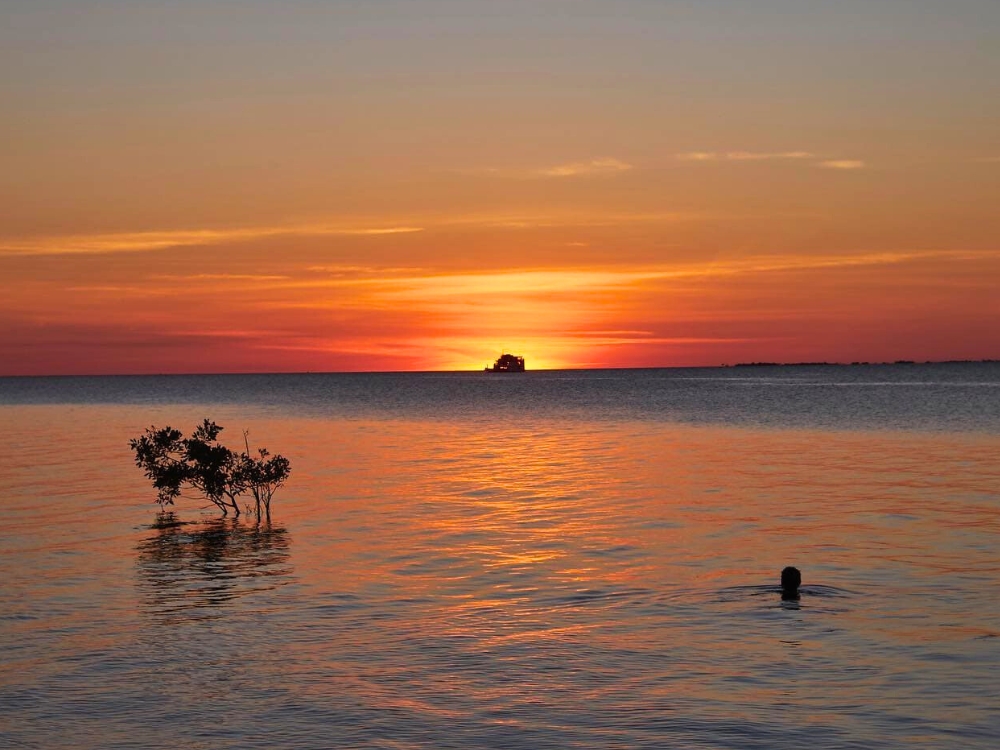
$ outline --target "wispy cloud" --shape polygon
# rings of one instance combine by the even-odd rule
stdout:
[[[671,337],[656,336],[602,335],[598,332],[590,332],[584,331],[568,334],[566,338],[583,340],[588,345],[614,346],[638,344],[642,345],[659,344],[682,345],[722,345],[736,343],[749,343],[776,340],[771,337]]]
[[[313,265],[303,269],[310,273],[317,273],[338,276],[383,275],[414,274],[422,272],[426,269],[420,267],[404,266],[398,267],[376,266],[342,265]]]
[[[864,161],[856,159],[828,159],[814,153],[806,151],[765,152],[737,151],[717,152],[711,151],[675,153],[675,158],[681,161],[700,162],[745,162],[768,161],[807,161],[815,166],[827,169],[850,170],[864,169],[866,165]]]
[[[688,152],[675,154],[676,158],[683,161],[700,161],[704,162],[721,161],[751,161],[774,160],[797,160],[815,158],[814,154],[804,151],[766,152],[732,151],[726,152]]]
[[[513,229],[610,227],[637,224],[666,224],[690,221],[719,220],[737,220],[749,217],[743,214],[726,214],[706,211],[674,212],[640,212],[630,213],[585,210],[581,211],[497,214],[472,214],[427,221],[427,226],[458,227],[480,227]]]
[[[256,339],[265,340],[273,335],[273,331],[266,329],[247,330],[237,329],[183,329],[171,331],[169,335],[188,338],[204,338],[213,339],[217,338],[232,339]]]
[[[137,296],[181,296],[202,294],[206,283],[213,283],[217,291],[228,293],[243,289],[275,294],[264,307],[324,309],[373,307],[380,309],[396,308],[400,302],[423,303],[451,301],[466,306],[470,300],[555,299],[562,296],[632,289],[681,282],[694,282],[753,275],[886,266],[940,260],[967,262],[1000,258],[1000,251],[920,250],[808,256],[790,255],[769,255],[665,265],[617,267],[526,268],[457,272],[410,267],[339,265],[307,266],[294,275],[234,274],[151,275],[130,285],[116,284],[74,285],[65,289],[70,292],[86,292],[110,299]]]
[[[544,177],[566,177],[612,175],[633,169],[632,165],[615,158],[603,157],[580,162],[574,162],[553,166],[533,171],[534,175]]]
[[[261,227],[247,227],[220,229],[175,230],[55,236],[0,240],[0,256],[64,255],[69,254],[97,254],[152,251],[184,247],[215,245],[285,236],[373,236],[420,232],[424,228],[417,226],[379,226],[367,227],[315,224]]]
[[[825,160],[818,163],[817,166],[827,169],[846,170],[857,170],[866,168],[866,164],[863,160],[847,159],[835,159],[833,160]]]
[[[154,275],[149,278],[156,280],[178,281],[187,282],[210,281],[246,281],[266,283],[269,282],[286,280],[292,277],[285,275],[245,274],[211,273],[199,273],[201,274],[178,275]]]
[[[494,297],[504,299],[535,295],[547,297],[568,293],[614,290],[661,281],[665,282],[759,274],[893,265],[939,259],[954,261],[973,261],[1000,257],[1000,251],[921,250],[917,251],[893,251],[838,255],[801,256],[797,255],[767,255],[735,259],[723,259],[702,263],[616,268],[599,267],[500,269],[464,273],[430,272],[417,269],[394,269],[391,275],[380,269],[367,269],[368,273],[361,275],[357,267],[322,267],[329,275],[312,279],[275,283],[277,287],[304,289],[352,288],[384,299],[418,301],[453,299],[467,300]],[[320,306],[327,307],[332,303],[323,299]],[[312,302],[302,300],[304,306],[313,306]]]
[[[76,293],[80,292],[92,295],[97,295],[115,299],[120,299],[131,296],[172,296],[176,294],[175,289],[152,288],[147,284],[139,283],[137,284],[83,284],[67,286],[63,291]]]
[[[563,270],[534,269],[523,270],[469,273],[463,274],[435,274],[392,279],[373,279],[369,282],[394,298],[403,299],[479,298],[496,295],[502,296],[539,294],[546,295],[593,289],[611,289],[650,278],[655,278],[656,273],[644,270],[632,271],[621,271],[597,269]]]
[[[700,212],[668,212],[630,213],[582,211],[569,210],[560,212],[463,214],[453,215],[444,214],[396,217],[395,221],[373,221],[371,225],[351,223],[346,219],[333,221],[258,227],[238,227],[219,229],[156,230],[136,232],[77,234],[16,238],[0,238],[0,257],[99,254],[148,252],[178,248],[221,245],[286,237],[373,237],[412,234],[440,228],[469,228],[530,229],[572,227],[582,228],[708,220],[739,220],[747,216]]]

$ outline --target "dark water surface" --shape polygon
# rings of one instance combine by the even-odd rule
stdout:
[[[63,748],[645,748],[993,748],[1000,744],[1000,365],[911,366],[465,374],[228,376],[0,379],[0,747]],[[277,495],[272,525],[220,519],[197,498],[182,499],[171,514],[158,516],[152,491],[132,463],[126,440],[151,424],[190,428],[206,415],[219,421],[235,446],[241,431],[292,460],[292,480]],[[805,591],[798,602],[782,602],[774,584],[785,563],[802,567]]]
[[[1000,363],[958,363],[954,364],[905,365],[696,368],[632,370],[536,371],[516,375],[476,373],[422,373],[225,375],[32,378],[0,378],[0,404],[244,405],[264,409],[277,416],[310,416],[363,419],[481,420],[485,430],[512,418],[533,420],[646,421],[703,424],[846,429],[908,429],[1000,432]]]

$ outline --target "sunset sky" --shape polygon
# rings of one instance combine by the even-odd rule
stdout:
[[[0,375],[28,374],[480,369],[505,350],[523,355],[536,368],[712,365],[748,361],[859,361],[1000,358],[1000,2],[993,0],[398,0],[1,0],[0,16]]]

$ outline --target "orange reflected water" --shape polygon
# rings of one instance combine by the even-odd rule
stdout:
[[[45,747],[163,746],[552,747],[767,746],[939,746],[957,736],[964,747],[991,747],[999,725],[994,694],[1000,607],[989,594],[999,581],[1000,437],[985,435],[760,430],[621,422],[482,425],[459,421],[284,419],[236,406],[213,407],[213,418],[292,459],[293,481],[277,495],[273,525],[218,520],[190,499],[158,522],[151,492],[130,462],[126,440],[152,422],[188,427],[205,415],[195,407],[22,407],[1,408],[4,531],[0,539],[2,662],[0,740]],[[786,563],[801,567],[806,588],[799,602],[782,602],[773,585]]]

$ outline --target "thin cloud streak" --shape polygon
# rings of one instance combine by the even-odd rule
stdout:
[[[958,261],[973,261],[1000,257],[1000,251],[941,251],[881,252],[842,256],[759,256],[755,258],[717,261],[683,266],[646,266],[623,270],[616,268],[512,269],[465,273],[426,273],[386,277],[374,271],[369,277],[358,275],[356,267],[345,267],[345,274],[328,267],[330,278],[276,282],[274,288],[297,289],[368,289],[373,296],[391,300],[428,301],[450,299],[477,299],[494,296],[502,297],[539,295],[545,296],[579,292],[614,290],[659,281],[702,279],[750,274],[880,266],[939,259]],[[276,304],[280,307],[337,307],[338,301],[305,301]]]
[[[21,240],[0,240],[0,256],[27,256],[81,254],[103,254],[127,252],[145,252],[185,247],[216,245],[286,236],[377,236],[422,232],[424,227],[409,226],[356,227],[321,225],[284,226],[218,229],[178,230],[41,237]]]
[[[635,166],[618,158],[607,156],[534,168],[528,167],[491,167],[453,170],[459,174],[507,179],[531,180],[537,179],[611,176],[633,170]]]
[[[598,228],[624,226],[634,224],[662,224],[692,221],[722,221],[755,218],[749,215],[700,212],[608,213],[595,215],[593,211],[581,213],[498,214],[494,215],[487,214],[462,216],[426,222],[428,226],[453,227],[478,227],[511,229],[562,228]]]
[[[702,162],[723,161],[751,161],[774,160],[797,160],[815,158],[814,154],[804,151],[767,152],[730,151],[728,152],[688,152],[675,154],[676,158],[683,161],[698,161]]]
[[[346,265],[307,266],[299,270],[302,275],[246,275],[236,274],[150,275],[141,283],[76,285],[66,287],[66,291],[130,295],[182,295],[191,293],[191,281],[223,281],[227,290],[253,289],[261,292],[351,290],[365,298],[378,297],[396,304],[401,300],[477,299],[488,296],[541,296],[593,291],[611,291],[658,281],[705,279],[751,274],[893,265],[927,260],[944,259],[958,262],[1000,258],[1000,251],[941,251],[905,251],[805,257],[790,255],[766,255],[749,258],[665,266],[538,268],[500,269],[475,272],[448,272],[409,267],[386,267]],[[324,308],[344,306],[346,300],[303,300],[261,302],[264,307],[297,308]],[[353,298],[350,306],[365,303]]]
[[[535,175],[543,177],[570,177],[604,175],[610,175],[632,170],[634,166],[615,158],[604,157],[582,162],[576,162],[553,166],[535,171]]]
[[[866,168],[866,163],[861,160],[846,159],[842,160],[828,160],[817,163],[817,166],[827,169],[844,170],[858,170]]]
[[[362,227],[332,224],[309,224],[263,227],[240,227],[224,229],[163,230],[35,237],[19,239],[0,239],[0,257],[100,254],[149,252],[186,247],[214,246],[281,237],[375,237],[421,233],[435,228],[472,227],[523,229],[573,227],[610,227],[641,223],[649,224],[712,220],[739,220],[747,216],[714,214],[707,212],[672,212],[627,214],[611,213],[601,215],[567,212],[530,214],[479,214],[452,216],[433,216],[404,219],[405,223],[386,223],[381,226]]]
[[[675,154],[675,158],[681,161],[700,162],[710,163],[715,162],[745,162],[768,161],[804,161],[809,160],[814,166],[827,169],[844,170],[857,170],[865,168],[866,164],[863,160],[855,159],[824,159],[815,153],[804,151],[768,152],[734,151],[724,152],[707,152],[688,152]]]
[[[262,283],[287,280],[292,277],[285,275],[245,274],[211,273],[201,273],[186,275],[156,275],[148,278],[157,280],[190,282],[207,281],[246,281]]]

